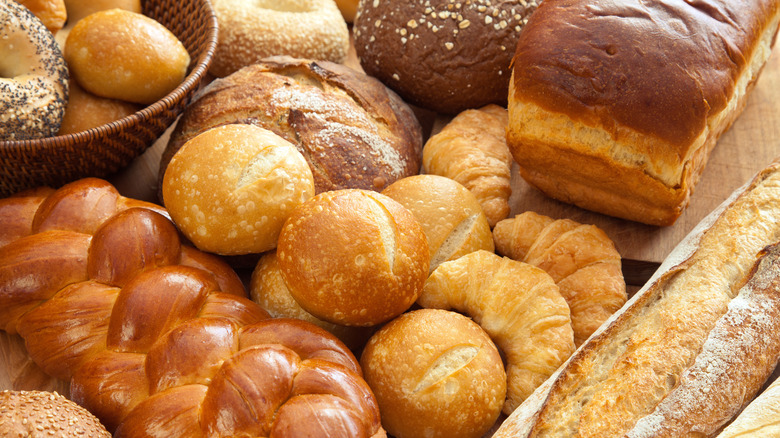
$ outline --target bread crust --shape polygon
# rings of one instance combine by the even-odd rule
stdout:
[[[416,0],[407,2],[385,1],[366,1],[359,3],[354,28],[356,53],[364,70],[390,87],[410,103],[441,113],[456,114],[468,108],[476,108],[492,103],[505,106],[513,51],[523,26],[538,5],[537,0],[487,0],[459,2],[439,0]]]
[[[780,5],[773,0],[757,0],[744,4],[715,0],[691,4],[679,0],[635,1],[615,3],[572,0],[552,1],[543,3],[529,21],[517,45],[509,94],[510,123],[507,140],[524,178],[552,197],[606,214],[655,225],[671,225],[684,209],[717,140],[741,113],[749,93],[769,55],[776,36]]]
[[[356,188],[380,190],[399,178],[419,173],[422,147],[422,129],[413,112],[398,96],[375,79],[344,66],[324,61],[310,61],[285,57],[275,57],[245,68],[227,77],[212,82],[185,111],[173,132],[161,160],[160,179],[171,158],[184,143],[205,130],[219,125],[235,123],[253,124],[268,129],[294,144],[308,161],[314,175],[316,193],[343,188]]]
[[[764,246],[780,241],[780,227],[772,213],[780,207],[780,163],[776,162],[760,173],[702,222],[670,255],[648,284],[614,315],[520,408],[507,419],[494,437],[609,436],[711,436],[753,397],[769,376],[780,354],[780,343],[766,333],[774,333],[780,324],[780,298],[774,292],[778,284],[777,248],[763,252]]]

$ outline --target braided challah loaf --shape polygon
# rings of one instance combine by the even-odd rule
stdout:
[[[0,328],[10,333],[18,332],[25,340],[30,356],[46,373],[71,382],[71,398],[95,414],[117,437],[290,436],[383,436],[376,401],[353,354],[332,335],[308,323],[290,319],[270,319],[267,313],[248,299],[238,275],[217,258],[182,244],[177,231],[160,207],[122,197],[110,184],[94,178],[69,184],[57,191],[39,190],[0,201]]]

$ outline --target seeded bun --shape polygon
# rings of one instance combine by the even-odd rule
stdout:
[[[457,3],[446,0],[415,0],[411,2],[377,1],[363,1],[359,4],[354,24],[355,46],[362,67],[368,74],[377,78],[411,104],[443,113],[454,114],[466,109],[479,107],[492,103],[506,105],[511,61],[520,31],[537,4],[537,0],[518,2],[514,0],[490,0]]]
[[[15,391],[5,390],[0,393],[0,436],[7,437],[27,437],[31,438],[56,436],[100,437],[112,438],[110,434],[97,418],[84,408],[55,392],[37,391]]]

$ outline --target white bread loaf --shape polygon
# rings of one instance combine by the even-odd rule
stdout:
[[[668,257],[650,281],[622,308],[607,321],[572,357],[502,424],[494,437],[611,437],[712,436],[755,396],[772,372],[780,356],[780,342],[776,335],[780,327],[780,249],[777,243],[780,239],[780,160],[762,171],[701,223]]]
[[[519,38],[510,81],[508,143],[524,179],[552,197],[594,211],[655,225],[671,225],[686,207],[718,137],[736,120],[773,47],[780,17],[780,3],[776,0],[727,1],[629,0],[619,2],[584,0],[547,0],[533,13]]]

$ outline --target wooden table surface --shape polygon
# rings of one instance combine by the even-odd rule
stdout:
[[[629,285],[642,285],[683,237],[710,212],[726,199],[733,191],[748,181],[758,171],[780,156],[780,56],[775,49],[748,99],[745,110],[733,125],[721,138],[714,150],[686,209],[674,225],[667,227],[650,226],[593,213],[548,198],[527,184],[513,171],[513,193],[510,201],[513,215],[529,209],[555,218],[570,218],[579,222],[595,224],[601,228],[612,238],[624,260],[624,274]],[[170,129],[154,145],[122,171],[109,178],[125,196],[156,201],[157,179],[160,158]],[[449,119],[424,111],[417,112],[427,133],[438,131]],[[346,64],[359,69],[359,64],[353,50]]]

